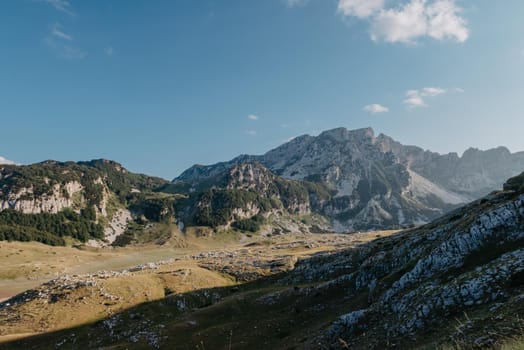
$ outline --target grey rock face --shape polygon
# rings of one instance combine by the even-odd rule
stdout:
[[[260,156],[243,155],[230,161],[208,166],[194,166],[177,178],[174,182],[201,183],[230,170],[234,165],[249,161],[256,161],[262,164],[274,174],[286,179],[314,182],[326,187],[331,193],[331,198],[310,203],[314,211],[330,219],[335,231],[342,232],[364,229],[381,229],[429,222],[450,210],[487,194],[501,187],[506,179],[524,170],[524,152],[512,154],[504,147],[483,151],[469,148],[461,158],[455,153],[442,155],[413,146],[405,146],[383,134],[376,136],[371,128],[352,130],[339,128],[326,131],[315,137],[306,135],[294,139]]]

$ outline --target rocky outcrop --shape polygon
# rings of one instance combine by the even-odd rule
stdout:
[[[226,189],[238,189],[251,190],[259,193],[270,194],[276,190],[272,187],[274,184],[275,176],[266,168],[259,164],[255,163],[243,163],[232,166],[228,171]]]
[[[147,194],[167,183],[165,180],[138,174],[130,173],[118,163],[102,159],[85,162],[66,162],[48,161],[24,166],[14,165],[0,165],[0,226],[9,239],[29,240],[50,235],[65,236],[72,236],[83,241],[93,238],[100,239],[103,231],[101,224],[106,223],[113,234],[105,234],[111,240],[116,233],[123,232],[121,228],[116,229],[111,221],[117,208],[125,209],[126,217],[125,222],[129,219],[129,207],[135,203],[137,198],[146,198]],[[122,212],[118,212],[115,219],[120,222]],[[169,215],[174,214],[170,210]]]
[[[3,199],[0,199],[0,210],[13,209],[21,212],[25,214],[56,213],[67,208],[72,208],[79,209],[85,201],[85,199],[82,194],[83,186],[77,181],[71,181],[64,184],[54,184],[51,189],[50,193],[45,193],[41,195],[36,195],[32,186],[21,188],[14,192],[8,190],[2,195]]]
[[[111,220],[108,225],[104,229],[104,236],[103,240],[89,240],[88,245],[95,247],[100,247],[107,246],[113,244],[118,236],[122,235],[127,229],[129,224],[132,220],[132,215],[130,211],[126,209],[119,209],[113,216]]]
[[[205,180],[187,184],[190,190],[186,192],[187,200],[178,202],[177,209],[181,220],[185,223],[208,226],[224,229],[234,226],[241,229],[258,230],[261,220],[272,215],[302,215],[311,213],[311,204],[316,194],[315,190],[297,181],[284,179],[274,174],[261,164],[257,162],[244,162],[237,164],[233,164],[229,168],[222,164],[218,167],[224,171],[212,170],[206,173]],[[184,186],[185,182],[176,180],[175,184]],[[206,176],[213,173],[213,177]]]

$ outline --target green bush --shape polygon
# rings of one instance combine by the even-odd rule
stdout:
[[[235,228],[244,231],[256,232],[260,230],[261,224],[262,224],[264,220],[262,216],[257,215],[251,218],[235,221],[231,226]]]
[[[523,192],[524,190],[524,173],[521,173],[521,174],[512,178],[508,179],[503,188],[507,191],[510,190],[518,192]]]

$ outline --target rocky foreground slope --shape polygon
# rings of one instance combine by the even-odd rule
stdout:
[[[239,285],[171,295],[160,300],[120,312],[103,321],[73,329],[4,344],[4,348],[59,348],[63,346],[124,348],[201,349],[336,349],[435,348],[443,345],[470,348],[496,348],[510,339],[522,337],[524,329],[524,174],[506,182],[503,191],[495,192],[424,226],[333,253],[324,253],[294,262],[294,269]],[[200,267],[229,274],[227,269],[201,263]]]

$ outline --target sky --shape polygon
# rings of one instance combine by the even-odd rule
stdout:
[[[324,130],[339,127],[354,129],[369,126],[399,141],[441,153],[462,152],[469,147],[485,149],[503,145],[513,151],[524,151],[524,1],[518,0],[220,0],[4,0],[0,4],[0,163],[28,164],[49,159],[62,160],[115,159],[130,170],[171,179],[193,164],[209,164],[230,159],[240,154],[261,154],[301,134],[317,135]]]

